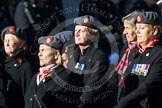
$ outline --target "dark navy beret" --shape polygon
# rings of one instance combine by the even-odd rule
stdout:
[[[78,17],[74,19],[74,24],[76,25],[80,25],[89,27],[94,29],[98,29],[99,23],[98,25],[98,20],[92,16],[88,15],[83,16],[79,17]]]
[[[11,34],[15,35],[19,38],[25,41],[27,41],[27,37],[25,31],[24,30],[14,26],[9,26],[4,29],[3,30],[1,33],[1,38],[3,42],[5,34]]]
[[[161,18],[159,14],[155,12],[149,11],[145,12],[141,12],[141,13],[137,18],[136,23],[150,24],[155,25],[161,26]]]
[[[74,38],[74,32],[72,31],[65,31],[61,32],[55,35],[55,39],[56,38],[60,39],[63,43],[64,44],[62,50],[62,52],[65,52],[66,46],[70,44],[74,44],[75,43]]]
[[[53,37],[55,36],[46,36],[44,37],[40,37],[38,40],[39,45],[40,44],[44,44],[49,46],[57,50],[61,50],[63,46],[63,44],[59,39],[55,38]]]
[[[38,43],[40,44],[44,44],[49,46],[57,50],[62,50],[63,47],[65,43],[71,39],[73,36],[74,38],[74,35],[72,31],[65,31],[61,32],[57,34],[54,36],[47,36],[41,37],[38,39]]]
[[[65,43],[73,38],[74,38],[74,32],[72,31],[63,31],[59,33],[54,36],[54,37],[58,39],[63,43]]]

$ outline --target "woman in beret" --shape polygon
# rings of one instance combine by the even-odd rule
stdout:
[[[161,25],[161,19],[159,15],[155,12],[147,11],[149,12],[143,12],[137,17],[136,24],[137,43],[138,48],[136,48],[131,52],[132,56],[129,61],[128,66],[125,72],[124,79],[124,88],[122,92],[120,94],[122,97],[118,103],[115,107],[116,108],[162,108],[162,103],[161,105],[162,99],[162,70],[162,48],[159,44],[159,37],[161,32],[161,28],[160,23]]]
[[[5,65],[5,74],[7,81],[6,86],[7,94],[6,92],[7,98],[7,104],[8,108],[23,108],[24,106],[24,96],[29,84],[32,77],[32,70],[31,66],[27,60],[25,59],[24,54],[27,48],[26,41],[26,37],[25,32],[21,29],[14,26],[9,26],[2,31],[1,38],[4,44],[5,56],[4,67]]]
[[[39,71],[38,73],[34,75],[29,88],[26,94],[25,99],[25,108],[65,108],[65,107],[69,108],[73,108],[75,102],[70,98],[70,94],[68,90],[66,90],[64,86],[67,84],[69,77],[68,73],[66,72],[64,66],[63,68],[62,56],[61,58],[61,53],[60,51],[62,50],[63,44],[58,38],[54,38],[53,36],[48,36],[46,37],[40,37],[38,41],[39,45],[39,53],[38,53],[40,65]]]
[[[139,13],[140,12],[135,11],[133,12],[132,12],[122,18],[123,23],[124,25],[124,29],[123,34],[125,37],[127,41],[127,43],[122,49],[120,53],[120,60],[115,69],[114,73],[112,73],[112,77],[110,78],[109,83],[118,87],[118,94],[120,94],[120,93],[124,88],[124,78],[125,72],[127,68],[129,65],[128,63],[131,57],[132,57],[131,53],[136,46],[137,44],[137,37],[135,31],[135,26],[136,18]],[[117,99],[116,99],[117,101],[116,102],[120,100],[121,96],[119,95],[117,95]],[[117,103],[112,104],[114,105]]]

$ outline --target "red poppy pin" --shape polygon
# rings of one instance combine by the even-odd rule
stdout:
[[[90,22],[88,18],[85,18],[83,21],[84,24],[88,25]]]
[[[46,39],[46,44],[50,44],[53,40],[52,36],[48,36]]]
[[[137,55],[137,51],[133,51],[133,57],[135,57]]]
[[[89,64],[91,61],[91,59],[88,59]]]
[[[137,18],[137,22],[140,23],[142,22],[142,16],[138,16]]]
[[[20,64],[22,62],[22,58],[19,58],[17,59]]]
[[[13,26],[12,26],[8,28],[8,32],[10,33],[14,33],[14,31],[15,31]]]

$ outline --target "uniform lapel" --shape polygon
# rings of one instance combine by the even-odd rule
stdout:
[[[94,48],[93,45],[90,45],[90,46],[87,51],[85,55],[84,64],[86,65],[86,69],[88,69],[88,67],[91,67],[92,63],[91,63],[95,54],[96,50],[95,46]]]
[[[158,49],[159,48],[155,46],[153,49],[152,47],[148,49],[142,54],[142,58],[143,60],[142,61],[148,62],[150,60],[151,61],[153,60],[149,58],[153,58],[151,57],[156,54],[156,52]]]
[[[75,66],[76,64],[79,60],[79,51],[78,53],[79,49],[80,48],[77,48],[72,52],[71,53],[68,59],[69,59],[68,63],[67,64],[68,70],[73,71],[71,72],[75,72],[76,71]]]
[[[50,80],[52,77],[52,71],[48,74],[51,74],[51,76],[49,76],[43,83],[43,79],[39,84],[38,86],[37,84],[37,90]]]

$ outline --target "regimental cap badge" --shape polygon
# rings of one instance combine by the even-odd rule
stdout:
[[[47,36],[46,40],[46,44],[50,44],[53,40],[52,36]]]
[[[142,22],[142,16],[138,16],[137,18],[137,22],[140,23]]]
[[[74,19],[74,24],[77,25],[85,26],[90,28],[98,30],[98,26],[100,26],[99,21],[95,18],[94,17],[89,15],[85,15],[85,16],[78,17]]]
[[[87,25],[91,23],[90,22],[89,18],[85,18],[83,21],[83,23]]]
[[[8,27],[8,32],[10,33],[14,33],[15,31],[14,26],[10,26],[12,27]]]

